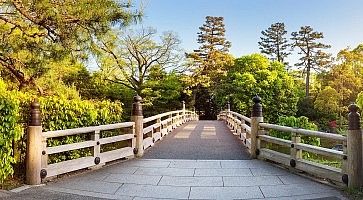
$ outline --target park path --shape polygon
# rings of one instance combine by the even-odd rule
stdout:
[[[139,159],[133,159],[108,165],[98,170],[88,171],[53,181],[42,187],[36,187],[11,195],[5,199],[13,200],[34,199],[38,200],[55,199],[76,199],[80,200],[91,199],[153,200],[160,199],[259,199],[281,200],[302,199],[336,200],[345,199],[337,189],[291,173],[287,170],[274,166],[269,163],[259,160],[250,160],[247,153],[242,144],[230,131],[224,123],[219,121],[200,121],[196,122],[190,122],[176,129],[161,141],[156,143],[150,150],[146,151],[144,157]]]
[[[249,159],[249,155],[241,140],[237,139],[230,131],[223,121],[192,121],[174,130],[173,132],[162,139],[162,141],[157,142],[154,146],[146,151],[143,158],[150,159],[181,159],[204,160],[244,160]]]

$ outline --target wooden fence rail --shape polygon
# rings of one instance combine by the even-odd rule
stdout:
[[[218,119],[224,120],[231,129],[234,134],[238,135],[241,140],[243,140],[250,153],[252,158],[268,160],[288,166],[292,170],[302,171],[315,176],[331,180],[337,183],[343,183],[351,187],[359,187],[363,185],[362,162],[362,133],[360,127],[360,117],[357,111],[358,109],[356,105],[349,106],[349,128],[347,136],[317,131],[308,130],[297,128],[277,125],[275,124],[263,123],[261,99],[256,96],[253,100],[255,103],[252,109],[251,118],[250,118],[229,110],[223,111],[218,115]],[[310,136],[342,142],[343,146],[343,151],[333,150],[333,149],[306,144],[301,142],[301,136]],[[314,154],[332,157],[342,162],[341,168],[333,167],[304,159],[302,155],[303,150]],[[274,137],[268,134],[269,130],[279,131],[291,134],[291,140]],[[272,144],[282,146],[290,149],[290,154],[281,153],[270,148],[273,146],[267,144]]]
[[[72,129],[43,132],[42,131],[39,103],[33,101],[31,111],[31,122],[28,128],[27,151],[26,182],[31,185],[36,185],[49,178],[69,172],[81,169],[104,165],[108,162],[123,158],[131,158],[135,156],[142,156],[144,150],[152,145],[174,129],[184,123],[189,121],[198,119],[196,113],[186,110],[184,102],[182,110],[175,111],[164,113],[143,119],[141,103],[141,98],[137,96],[134,100],[132,116],[132,122],[128,122]],[[51,163],[49,157],[55,154],[64,153],[68,153],[75,150],[84,150],[89,148],[89,151],[82,157],[59,162]],[[79,142],[55,146],[47,146],[47,141],[70,136],[78,136],[84,138]],[[102,135],[108,131],[112,131],[112,136]],[[103,148],[111,144],[112,148]]]

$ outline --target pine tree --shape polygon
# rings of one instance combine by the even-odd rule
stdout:
[[[308,98],[309,94],[309,90],[310,74],[313,69],[318,71],[330,65],[331,61],[331,55],[322,51],[325,49],[330,48],[330,46],[319,42],[317,40],[324,38],[323,33],[314,31],[312,27],[308,26],[304,26],[300,28],[299,32],[295,32],[291,33],[293,42],[292,47],[295,48],[299,48],[299,52],[302,56],[299,58],[300,62],[295,64],[295,66],[299,66],[303,68],[303,74],[306,74],[306,84],[305,82],[306,95]]]
[[[233,66],[233,57],[228,53],[231,43],[225,39],[225,26],[223,21],[223,17],[219,17],[207,16],[204,24],[199,28],[198,37],[197,41],[200,45],[199,49],[190,54],[186,55],[194,59],[195,67],[193,70],[193,75],[191,79],[191,85],[193,85],[193,97],[195,104],[197,110],[203,114],[202,118],[207,119],[215,119],[217,111],[213,92],[214,88],[218,83],[225,74],[226,76],[228,67]]]
[[[48,70],[51,63],[70,57],[76,61],[84,62],[92,52],[94,41],[115,27],[124,27],[140,19],[142,13],[134,9],[131,1],[101,0],[53,1],[55,0],[8,0],[0,2],[0,46],[0,69],[1,73],[9,73],[19,84],[19,90],[25,87],[31,87],[36,86],[41,94],[43,90],[37,86],[36,79],[43,75]]]
[[[223,21],[223,17],[219,17],[207,16],[206,21],[199,29],[197,42],[201,45],[198,50],[194,50],[194,53],[189,54],[186,56],[192,57],[196,64],[197,64],[197,68],[193,70],[195,78],[197,77],[196,83],[206,85],[208,86],[214,83],[219,76],[226,73],[226,67],[230,65],[232,60],[230,55],[228,53],[231,43],[225,39],[225,26]]]
[[[203,52],[207,54],[214,51],[227,52],[228,52],[230,47],[231,47],[231,43],[225,39],[225,30],[224,19],[223,17],[219,17],[207,16],[206,18],[206,22],[200,27],[199,28],[201,32],[198,33],[198,43],[201,44],[200,49]]]
[[[271,57],[271,59],[276,60],[282,63],[286,64],[288,63],[284,62],[286,57],[291,53],[287,52],[286,53],[286,49],[291,45],[289,45],[286,37],[284,36],[288,33],[285,29],[285,24],[283,23],[273,23],[268,29],[261,32],[263,36],[259,38],[262,40],[258,43],[260,47],[261,53],[265,54]]]

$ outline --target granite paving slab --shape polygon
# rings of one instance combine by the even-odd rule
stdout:
[[[284,183],[276,176],[251,176],[245,177],[223,177],[224,186],[253,186],[272,185],[281,185]]]
[[[260,187],[254,186],[256,187],[192,187],[191,190],[190,195],[190,199],[221,199],[225,200],[230,199],[245,199],[260,198],[264,198],[264,197],[259,188]]]
[[[153,175],[170,176],[193,176],[194,174],[195,169],[193,168],[140,168],[133,174],[148,175]]]
[[[282,185],[264,186],[260,186],[261,190],[265,197],[286,197],[291,196],[306,195],[310,194],[329,193],[336,194],[334,189],[325,185],[315,183],[311,181],[311,183],[309,184],[298,184]]]
[[[104,182],[123,183],[143,184],[157,185],[160,180],[163,177],[161,176],[156,176],[144,175],[126,174],[110,174],[105,180],[104,178]]]
[[[189,195],[190,187],[185,187],[165,186],[143,185],[129,184],[125,184],[120,187],[120,189],[116,192],[116,196],[117,195],[135,196],[140,197],[161,198],[188,199]]]
[[[201,168],[203,169],[198,168],[200,169],[195,169],[195,173],[194,176],[232,176],[252,176],[251,170],[249,168],[241,169],[240,168],[236,169],[231,168],[225,169],[226,168],[216,169],[207,169]]]
[[[167,176],[163,176],[161,180],[158,185],[178,186],[220,186],[222,187],[223,186],[223,182],[222,177],[179,177]]]

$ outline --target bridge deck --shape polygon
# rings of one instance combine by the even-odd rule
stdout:
[[[200,159],[205,160],[242,160],[249,159],[249,155],[241,140],[239,140],[232,134],[230,132],[226,125],[221,121],[192,121],[176,129],[170,134],[163,138],[163,140],[158,142],[151,148],[146,151],[143,158],[152,159],[189,159],[196,160]]]
[[[233,136],[222,122],[212,121],[200,121],[198,122],[191,122],[179,128],[148,151],[143,159],[135,159],[106,166],[98,170],[90,171],[58,180],[43,187],[35,187],[6,198],[11,200],[30,199],[44,200],[49,199],[130,199],[134,200],[171,199],[277,199],[281,200],[296,199],[321,199],[329,200],[344,199],[339,190],[290,173],[288,170],[282,169],[260,160],[235,160],[244,159],[248,156],[237,138]],[[157,158],[175,158],[173,159],[155,159]]]

